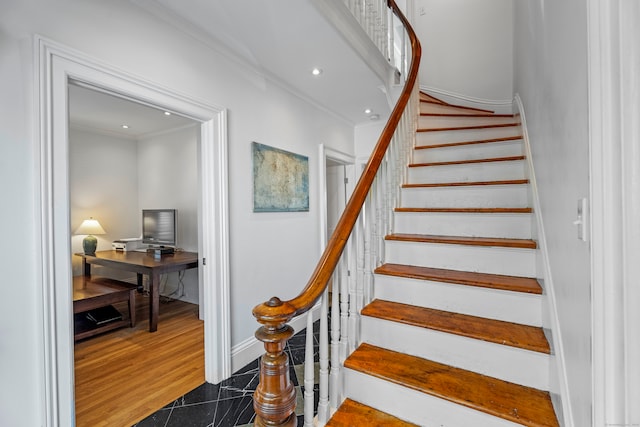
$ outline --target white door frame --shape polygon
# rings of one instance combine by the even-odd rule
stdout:
[[[320,198],[319,202],[320,224],[320,252],[324,251],[327,244],[327,198],[326,194],[327,190],[327,185],[326,167],[328,159],[335,161],[344,165],[355,165],[355,157],[339,151],[327,147],[323,144],[319,144],[319,171],[320,177],[319,181],[320,187],[319,192]],[[354,167],[350,172],[346,172],[346,176],[349,180],[349,184],[347,187],[347,199],[349,198],[355,184],[354,176],[348,176],[353,174]]]
[[[640,323],[640,291],[637,284],[640,277],[640,176],[640,29],[637,25],[640,15],[639,2],[589,0],[587,4],[589,46],[589,99],[591,206],[592,324],[593,426],[640,426]]]
[[[227,151],[226,110],[181,94],[129,74],[72,49],[37,35],[34,39],[36,79],[36,103],[37,109],[34,181],[39,187],[36,214],[38,244],[41,248],[38,266],[41,282],[42,326],[43,373],[45,394],[46,426],[70,426],[75,424],[74,395],[74,349],[71,286],[70,239],[68,135],[68,81],[73,79],[135,101],[163,108],[200,122],[200,151],[199,256],[199,274],[202,286],[200,300],[204,304],[205,380],[215,384],[231,375],[229,292],[227,165]]]

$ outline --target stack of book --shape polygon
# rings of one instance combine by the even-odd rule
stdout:
[[[122,320],[122,315],[116,308],[111,305],[98,308],[86,312],[86,318],[97,326],[105,324],[113,321]]]

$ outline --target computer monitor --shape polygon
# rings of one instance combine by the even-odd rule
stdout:
[[[177,209],[146,209],[142,211],[142,240],[143,244],[147,244],[153,246],[168,246],[175,247],[177,243]]]

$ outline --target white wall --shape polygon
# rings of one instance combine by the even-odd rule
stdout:
[[[69,136],[69,166],[70,228],[73,232],[85,219],[92,217],[98,220],[108,234],[96,236],[98,240],[98,250],[111,250],[111,242],[119,238],[139,236],[139,221],[137,184],[138,180],[137,149],[135,141],[108,136],[85,130],[81,130],[72,127]],[[82,252],[82,241],[85,236],[71,236],[72,253]],[[81,258],[72,256],[73,275],[81,275]],[[110,271],[114,277],[125,279],[126,277]],[[92,268],[98,275],[101,267],[97,266]]]
[[[138,176],[137,183],[138,209],[135,217],[138,221],[137,233],[133,236],[141,235],[140,217],[142,209],[177,209],[178,222],[177,239],[177,246],[185,250],[194,252],[198,252],[198,201],[199,197],[198,174],[198,137],[199,127],[195,125],[190,127],[142,139],[137,144],[137,168]],[[183,279],[184,295],[179,299],[198,304],[198,273],[196,269],[185,270]],[[167,294],[178,290],[178,273],[171,273],[162,279],[161,295]]]
[[[228,109],[230,222],[231,344],[235,345],[252,337],[258,325],[250,313],[253,307],[274,295],[290,299],[304,286],[319,254],[319,237],[317,147],[319,143],[345,153],[353,154],[353,128],[296,97],[248,68],[241,66],[194,39],[158,21],[127,1],[89,2],[78,0],[61,0],[54,3],[41,0],[4,1],[0,18],[0,125],[3,206],[11,206],[10,210],[3,210],[3,235],[13,243],[3,250],[2,262],[5,283],[0,314],[1,348],[0,425],[42,426],[45,412],[44,403],[42,296],[38,234],[39,225],[34,222],[38,200],[35,155],[38,148],[35,120],[32,36],[37,33],[79,50],[111,65],[176,91]],[[253,214],[251,201],[251,140],[309,156],[311,209],[307,213]]]
[[[550,260],[550,268],[555,289],[563,348],[565,353],[571,404],[577,426],[590,426],[591,386],[590,346],[591,340],[590,285],[589,244],[578,240],[576,227],[572,223],[577,217],[577,199],[589,196],[589,162],[586,1],[568,0],[559,2],[531,1],[515,1],[514,87],[522,100],[526,116]]]
[[[14,40],[9,39],[0,27],[0,108],[0,194],[2,201],[0,228],[3,238],[12,243],[1,246],[0,253],[3,281],[0,309],[0,376],[0,425],[19,425],[38,426],[42,424],[43,376],[42,333],[42,314],[38,304],[42,297],[37,269],[39,245],[35,238],[34,210],[33,149],[29,136],[30,118],[25,114],[29,108],[29,89],[21,82],[24,60],[19,44]]]
[[[354,134],[355,154],[357,161],[366,163],[368,160],[385,126],[386,122],[382,121],[376,121],[369,124],[356,126]]]
[[[513,0],[415,0],[413,25],[423,48],[419,78],[421,87],[433,88],[454,95],[461,95],[474,101],[511,101],[513,94],[512,88],[513,76]]]

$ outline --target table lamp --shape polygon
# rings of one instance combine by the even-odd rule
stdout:
[[[74,234],[79,235],[87,235],[83,240],[83,250],[86,255],[94,255],[97,247],[97,239],[94,235],[106,234],[105,230],[102,227],[99,222],[91,217],[91,218],[84,220],[75,232]]]

